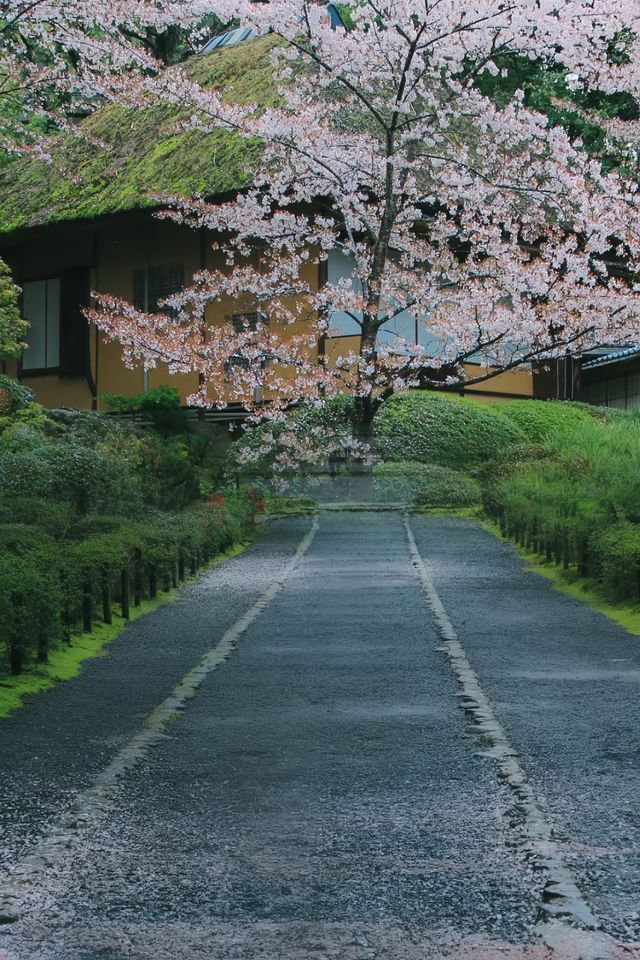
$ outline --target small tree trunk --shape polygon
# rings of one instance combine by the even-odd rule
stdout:
[[[83,630],[86,634],[92,632],[93,618],[93,608],[92,585],[90,579],[86,579],[83,585]]]
[[[62,637],[64,642],[69,644],[71,636],[71,623],[72,617],[67,578],[65,574],[61,572],[60,577],[62,600],[61,618],[62,626]]]
[[[134,606],[139,607],[142,602],[143,583],[142,572],[142,558],[140,549],[136,549],[134,553]]]
[[[180,582],[183,582],[185,579],[185,559],[183,554],[181,552],[178,564],[178,577]]]
[[[111,593],[110,587],[108,579],[104,578],[102,586],[102,597],[103,619],[104,623],[108,625],[112,625],[112,616]]]
[[[197,573],[197,551],[194,551],[191,556],[191,560],[190,571],[193,576]]]
[[[49,646],[48,635],[45,629],[41,628],[38,636],[37,657],[37,661],[40,663],[46,663],[48,660]]]
[[[177,560],[172,564],[171,571],[171,585],[173,588],[177,588],[179,580],[179,561]]]
[[[157,596],[157,575],[155,567],[151,567],[149,574],[149,595],[150,599],[155,599]]]
[[[126,620],[130,620],[129,593],[129,573],[127,568],[123,568],[121,575],[121,607],[122,617]]]
[[[23,597],[18,591],[11,594],[11,602],[13,609],[13,621],[10,628],[10,633],[8,646],[9,650],[10,671],[11,675],[16,676],[22,673],[23,667],[23,638],[24,620]]]
[[[10,665],[10,672],[12,676],[17,676],[21,674],[23,670],[23,651],[21,642],[16,637],[12,643],[11,643],[9,651]]]

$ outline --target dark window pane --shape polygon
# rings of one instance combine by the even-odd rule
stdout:
[[[166,298],[180,291],[184,285],[184,271],[183,266],[152,266],[134,270],[134,298],[133,302],[136,309],[145,312],[154,313],[160,310],[159,304]]]

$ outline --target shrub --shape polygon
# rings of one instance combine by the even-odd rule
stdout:
[[[590,408],[585,404],[575,404],[562,401],[541,401],[525,399],[502,402],[490,406],[491,412],[507,419],[521,431],[528,443],[537,444],[544,443],[555,429],[564,427],[570,430],[585,422],[593,419],[593,415],[590,411],[599,408]]]
[[[303,405],[291,411],[282,420],[266,422],[246,428],[242,436],[231,445],[227,451],[226,476],[242,475],[248,477],[267,477],[277,473],[283,476],[302,475],[334,456],[338,459],[347,456],[352,438],[352,420],[354,401],[351,396],[337,396],[314,405]],[[291,439],[295,448],[294,462],[290,465]]]
[[[34,394],[32,390],[24,386],[15,379],[4,374],[0,374],[0,417],[17,411],[33,400]]]
[[[609,598],[613,600],[623,600],[640,601],[640,527],[636,524],[624,522],[592,531],[591,546],[595,573],[601,581]]]
[[[114,394],[105,394],[102,398],[113,411],[121,413],[131,413],[150,420],[155,428],[161,433],[166,434],[185,431],[187,421],[186,412],[182,407],[180,397],[176,389],[168,386],[161,386],[141,394],[129,397],[124,395]]]
[[[58,576],[58,551],[55,542],[44,534],[35,533],[31,528],[17,524],[0,525],[0,636],[4,637],[11,674],[21,674],[27,660],[34,655],[42,662],[47,659],[50,642],[60,634],[60,584]]]
[[[525,440],[521,430],[506,419],[486,411],[473,401],[422,392],[416,392],[393,397],[385,402],[376,416],[375,427],[376,443],[385,461],[415,461],[453,467],[470,468],[504,455],[510,449]]]
[[[434,465],[430,467],[431,475],[416,495],[414,501],[417,506],[448,508],[458,508],[475,506],[480,504],[482,499],[481,489],[477,481],[465,474],[448,468]]]
[[[140,501],[140,494],[135,481],[122,461],[101,456],[98,452],[77,442],[52,442],[45,439],[39,444],[23,449],[0,450],[0,487],[5,495],[19,498],[34,497],[71,504],[78,514],[83,515],[91,510],[112,512],[116,510],[131,512]]]
[[[166,437],[151,434],[144,437],[140,463],[137,469],[142,487],[142,493],[145,501],[156,508],[170,510],[182,509],[199,498],[200,488],[200,473],[198,464],[207,441],[201,437],[185,435]]]
[[[430,464],[409,461],[407,462],[392,462],[375,465],[373,469],[374,485],[377,494],[383,494],[387,499],[400,502],[415,502],[420,505],[438,507],[460,507],[481,503],[481,491],[478,483],[466,475],[452,469]]]

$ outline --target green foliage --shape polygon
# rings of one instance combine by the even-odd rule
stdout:
[[[180,397],[176,389],[169,386],[161,386],[141,394],[132,397],[116,394],[106,394],[101,398],[115,411],[121,413],[133,413],[151,421],[154,427],[164,433],[178,432],[185,429],[187,421],[186,412],[182,407]]]
[[[0,374],[0,432],[2,432],[3,426],[8,426],[9,422],[4,415],[14,413],[33,400],[34,395],[31,389],[22,385],[19,381],[4,374]]]
[[[3,497],[33,497],[70,504],[80,516],[92,512],[131,512],[142,502],[135,482],[122,462],[102,456],[98,451],[71,440],[64,442],[53,442],[45,438],[41,443],[22,449],[4,450],[0,452],[0,487]]]
[[[253,523],[257,496],[246,491],[221,491],[205,505],[198,496],[202,472],[199,463],[206,440],[196,436],[145,431],[101,414],[77,411],[47,411],[30,401],[0,421],[0,638],[0,672],[18,673],[47,657],[50,646],[69,639],[80,624],[91,625],[100,611],[109,625],[111,597],[125,610],[127,591],[135,604],[174,584],[205,561],[246,537]],[[176,410],[173,396],[158,391],[155,410],[161,424],[167,428],[166,409]]]
[[[339,457],[344,454],[345,448],[352,435],[353,397],[345,395],[331,398],[315,405],[303,405],[294,410],[281,421],[267,422],[246,428],[241,437],[229,446],[227,453],[226,472],[228,476],[240,475],[253,477],[258,476],[266,477],[273,474],[275,465],[287,452],[286,438],[290,435],[305,446],[308,453],[307,462],[302,462],[299,458],[295,467],[288,471],[290,475],[300,475],[332,455]],[[287,471],[278,470],[281,475]]]
[[[4,261],[0,258],[0,359],[19,357],[25,346],[24,338],[28,329],[28,323],[21,318],[19,303],[20,290],[14,283],[9,269]]]
[[[527,442],[533,444],[544,443],[556,428],[565,426],[569,428],[590,420],[593,416],[590,411],[599,409],[585,405],[555,401],[514,400],[490,406],[491,412],[506,418],[522,431]]]
[[[609,94],[598,91],[574,90],[567,83],[567,70],[541,58],[535,62],[511,53],[504,53],[495,60],[501,71],[497,76],[487,71],[481,74],[476,84],[481,91],[492,98],[501,107],[510,102],[518,90],[524,92],[524,102],[527,107],[547,115],[550,126],[562,126],[573,141],[579,140],[588,152],[599,157],[605,170],[625,166],[626,158],[624,144],[615,144],[606,132],[606,121],[613,118],[634,122],[639,118],[638,103],[632,94],[621,93]],[[622,35],[616,44],[612,45],[612,59],[625,56],[625,41]]]
[[[41,661],[46,659],[50,642],[60,635],[60,587],[56,564],[57,556],[54,541],[42,533],[34,535],[33,529],[16,524],[2,524],[0,528],[0,635],[5,639],[5,650],[10,670],[15,674],[20,673],[29,657],[35,656]]]
[[[518,427],[482,408],[476,402],[425,392],[413,392],[393,397],[384,403],[377,415],[375,423],[376,444],[385,461],[415,461],[468,469],[501,456],[525,439]]]
[[[106,596],[122,601],[122,577],[126,575],[131,585],[132,599],[153,598],[158,588],[167,588],[208,560],[246,538],[254,523],[255,501],[244,491],[230,491],[219,495],[209,504],[197,505],[178,513],[149,514],[136,523],[121,517],[110,519],[102,531],[97,523],[75,526],[72,538],[56,539],[28,524],[0,523],[0,635],[5,639],[6,669],[17,675],[36,658],[45,659],[49,649],[63,637],[68,640],[74,627],[83,622],[88,604],[92,621]],[[0,675],[2,671],[3,651],[0,651]]]
[[[391,493],[392,498],[400,502],[414,502],[418,506],[448,508],[465,507],[480,504],[482,499],[480,486],[474,479],[463,473],[444,466],[409,461],[378,464],[373,469],[374,485],[378,491]]]
[[[581,576],[594,578],[602,584],[609,599],[640,601],[640,424],[635,416],[612,417],[567,405],[564,418],[556,414],[556,426],[549,429],[545,421],[545,445],[523,448],[521,456],[490,468],[483,473],[486,510],[500,522],[504,533]],[[533,415],[532,421],[537,429],[540,425]]]

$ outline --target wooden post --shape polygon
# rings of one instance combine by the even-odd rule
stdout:
[[[130,620],[129,597],[129,575],[128,568],[124,567],[121,572],[121,609],[122,617],[126,620]]]

